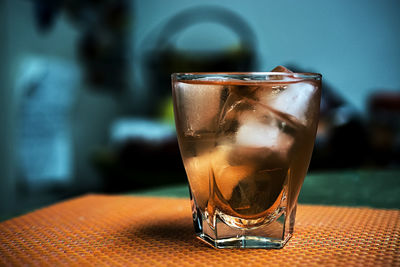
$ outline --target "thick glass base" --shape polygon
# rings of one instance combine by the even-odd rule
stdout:
[[[276,249],[283,248],[287,241],[290,239],[291,235],[288,235],[285,240],[278,240],[257,236],[241,236],[229,238],[221,239],[214,239],[208,236],[209,235],[199,234],[198,238],[213,246],[217,248],[255,248]]]
[[[193,221],[196,233],[199,238],[209,244],[217,248],[253,248],[276,249],[282,248],[288,241],[292,235],[295,221],[296,206],[295,206],[288,215],[284,208],[277,217],[273,221],[269,221],[257,227],[249,229],[229,226],[225,221],[227,215],[221,216],[217,213],[212,223],[210,225],[210,218],[207,219],[207,214],[192,206],[193,210]]]

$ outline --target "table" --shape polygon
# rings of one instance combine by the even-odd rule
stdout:
[[[274,265],[276,266],[311,265],[350,266],[400,266],[400,209],[382,209],[359,207],[346,207],[299,204],[294,235],[285,248],[278,250],[250,249],[215,249],[195,238],[191,220],[191,214],[189,200],[185,198],[142,196],[121,196],[87,195],[50,206],[22,216],[0,223],[0,265],[47,265],[51,266],[68,265],[123,265],[150,266],[159,265],[182,266],[196,265],[201,266],[219,265],[258,266]]]

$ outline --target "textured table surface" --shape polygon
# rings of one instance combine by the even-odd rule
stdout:
[[[400,211],[380,209],[309,205],[299,205],[294,236],[284,248],[279,250],[251,249],[215,249],[195,238],[191,220],[189,199],[121,196],[88,195],[61,203],[0,223],[0,265],[47,265],[51,266],[70,265],[141,265],[169,265],[184,266],[193,265],[206,266],[213,265],[263,266],[268,265],[285,266],[289,265],[374,266],[400,266]]]

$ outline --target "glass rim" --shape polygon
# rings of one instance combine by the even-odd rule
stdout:
[[[249,82],[253,81],[257,82],[264,81],[268,81],[272,80],[277,81],[281,80],[283,81],[287,81],[287,78],[292,78],[296,80],[298,79],[303,80],[311,79],[312,80],[322,80],[322,75],[318,73],[304,72],[300,73],[276,72],[190,72],[186,73],[175,73],[171,74],[171,78],[175,80],[188,81],[193,80],[197,80],[207,78],[215,78],[209,81],[214,81],[220,79],[219,81],[222,81],[230,79],[234,79]],[[283,79],[276,79],[276,76],[281,76]],[[269,79],[267,78],[274,75],[274,79]],[[207,81],[206,79],[201,81]]]

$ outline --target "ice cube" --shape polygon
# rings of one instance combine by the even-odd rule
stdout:
[[[256,120],[248,120],[239,127],[236,138],[236,143],[243,146],[256,147],[271,147],[276,146],[278,141],[280,129],[269,124],[264,124]]]
[[[215,182],[218,188],[214,188],[214,190],[219,190],[225,200],[229,200],[231,198],[233,190],[238,185],[240,181],[251,175],[254,170],[253,165],[242,165],[232,166],[228,161],[231,154],[233,152],[232,147],[221,145],[223,146],[218,146],[212,156],[212,165]]]
[[[253,174],[249,177],[240,181],[238,185],[234,189],[229,203],[234,210],[240,214],[251,215],[260,213],[268,210],[271,214],[277,209],[283,196],[284,185],[288,172],[288,168],[274,168],[267,170],[259,171]]]
[[[289,83],[284,90],[280,91],[276,96],[269,101],[268,105],[274,109],[290,115],[294,117],[304,125],[307,125],[308,110],[310,110],[310,106],[312,103],[313,97],[316,93],[316,89],[311,83],[305,82],[298,82],[296,83]]]
[[[277,66],[270,72],[280,72],[276,75],[270,74],[268,77],[269,80],[277,80],[277,82],[275,83],[271,83],[269,84],[267,83],[262,86],[255,92],[256,100],[263,104],[268,105],[268,104],[271,100],[272,99],[282,91],[286,89],[287,85],[288,84],[284,81],[294,81],[297,79],[293,75],[289,75],[281,74],[279,73],[293,73],[292,71],[283,66]]]
[[[249,148],[262,148],[262,150],[257,152],[261,156],[265,158],[270,157],[275,157],[279,161],[287,161],[292,146],[294,142],[294,136],[282,130],[282,122],[275,118],[266,121],[265,118],[252,117],[250,112],[242,116],[240,120],[241,121],[241,125],[238,130],[236,137],[236,144],[249,150]],[[245,153],[244,151],[238,151],[239,155]]]
[[[231,197],[234,189],[242,179],[250,175],[253,170],[253,167],[249,165],[243,166],[231,166],[228,161],[229,156],[233,149],[228,146],[217,146],[213,152],[207,153],[200,156],[190,158],[185,161],[185,167],[187,171],[191,188],[197,202],[200,206],[205,207],[210,197],[210,193],[215,193],[216,189],[221,193],[225,200],[229,200]],[[215,192],[209,192],[212,187]]]
[[[277,75],[269,75],[269,79],[274,80],[288,81],[296,78],[292,75],[290,75],[284,74],[286,75],[279,74],[280,73],[293,73],[292,71],[283,66],[278,66],[271,70],[271,72],[278,72],[278,73]]]
[[[176,85],[180,88],[178,97],[177,105],[185,105],[185,114],[182,114],[182,122],[186,124],[184,127],[184,131],[186,135],[193,136],[200,132],[210,132],[215,128],[220,107],[220,100],[223,87],[222,85],[199,83],[181,83],[181,82]]]
[[[250,101],[254,101],[241,95],[238,93],[244,93],[239,91],[236,87],[232,86],[227,92],[227,96],[222,108],[218,123],[218,135],[225,137],[230,137],[236,134],[239,124],[238,120],[241,114],[250,110],[254,110],[254,106]]]
[[[272,70],[270,71],[273,72],[282,72],[289,73],[293,73],[292,71],[281,65],[280,65],[276,67]]]

